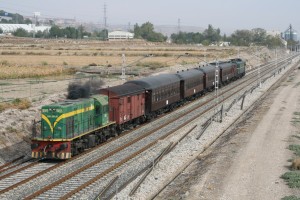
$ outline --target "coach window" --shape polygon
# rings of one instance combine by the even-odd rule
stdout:
[[[128,97],[127,100],[128,103],[131,103],[131,97]]]

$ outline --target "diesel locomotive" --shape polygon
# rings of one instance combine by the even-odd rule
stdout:
[[[215,87],[216,75],[216,68],[218,77],[217,85],[225,85],[245,75],[245,68],[246,64],[244,60],[239,58],[217,63],[211,63],[192,69],[171,74],[164,74],[128,81],[121,85],[99,89],[96,93],[88,98],[83,98],[65,101],[43,106],[41,109],[40,131],[37,131],[34,125],[31,148],[32,150],[32,157],[37,158],[68,159],[82,152],[86,149],[93,147],[119,134],[124,130],[145,122],[154,118],[163,113],[170,111],[188,101],[199,97],[210,91]]]

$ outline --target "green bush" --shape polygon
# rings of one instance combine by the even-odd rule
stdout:
[[[287,196],[281,199],[282,200],[300,200],[300,198],[297,197],[293,195],[291,196]]]
[[[295,154],[299,156],[300,156],[300,145],[292,144],[293,145],[289,145],[289,150],[294,151]]]
[[[300,186],[300,172],[298,171],[290,171],[292,172],[287,172],[283,175],[280,177],[283,178],[285,180],[290,188],[299,188]]]
[[[42,61],[41,65],[42,63],[42,66],[47,66],[49,64],[45,61]]]

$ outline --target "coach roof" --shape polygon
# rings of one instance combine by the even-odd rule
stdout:
[[[176,75],[174,74],[162,74],[155,76],[151,76],[143,78],[136,80],[126,82],[125,84],[133,83],[134,84],[139,85],[146,89],[146,90],[159,88],[160,87],[166,86],[174,83],[178,83],[180,82],[180,78]]]
[[[184,80],[195,77],[199,77],[203,76],[203,72],[199,70],[193,69],[188,69],[190,70],[176,72],[178,73],[176,75],[182,79],[183,80]]]
[[[136,94],[142,93],[144,91],[143,87],[140,86],[135,84],[127,84],[127,83],[125,84],[112,87],[104,88],[101,89],[102,91],[106,91],[105,90],[111,94],[115,94],[119,96],[126,96]],[[103,95],[103,92],[102,93]]]

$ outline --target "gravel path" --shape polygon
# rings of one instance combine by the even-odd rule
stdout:
[[[298,70],[294,79],[285,86],[281,88],[280,92],[275,97],[274,101],[267,112],[257,126],[253,133],[249,142],[244,150],[240,152],[236,160],[228,171],[226,176],[223,194],[220,199],[276,199],[290,195],[291,193],[280,176],[287,171],[286,166],[290,165],[287,161],[292,155],[291,151],[287,150],[288,143],[286,142],[293,131],[295,127],[291,123],[294,112],[299,111],[300,106],[297,103],[300,99],[299,87],[295,87],[296,84],[300,82],[300,71]]]

